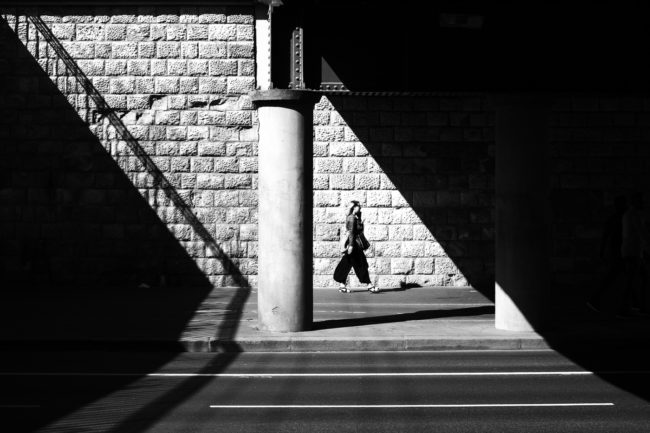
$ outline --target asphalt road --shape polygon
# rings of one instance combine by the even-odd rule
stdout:
[[[74,433],[81,432],[439,432],[650,432],[650,407],[645,389],[650,382],[650,370],[629,360],[624,368],[605,361],[594,371],[588,371],[552,351],[472,351],[465,352],[244,353],[236,354],[132,352],[2,352],[0,379],[0,430],[7,433],[33,431]]]

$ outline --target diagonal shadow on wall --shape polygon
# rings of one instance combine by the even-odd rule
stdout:
[[[120,167],[124,161],[114,160],[65,96],[43,70],[6,21],[0,19],[0,108],[1,112],[0,177],[0,231],[2,238],[0,284],[4,298],[0,310],[0,324],[4,350],[63,349],[69,348],[96,349],[154,349],[153,356],[129,361],[143,376],[171,360],[182,347],[176,343],[196,311],[212,290],[210,282]],[[127,132],[119,137],[135,150],[137,162],[154,180],[154,194],[162,191],[181,221],[192,226],[206,249],[211,249],[239,286],[238,290],[212,295],[229,304],[229,326],[238,321],[250,290],[246,279],[193,214],[192,210],[146,154],[138,154],[139,143]],[[73,396],[54,410],[41,412],[41,416],[22,421],[21,426],[30,432],[125,387],[139,377],[125,377],[107,381],[89,379],[89,393]],[[149,423],[203,385],[204,381],[191,380],[180,384],[157,401],[155,414],[147,418]],[[125,418],[124,423],[148,411],[146,407],[132,414],[118,407],[115,412]],[[215,330],[214,338],[227,340],[235,330],[230,327]],[[219,358],[212,370],[224,367],[237,356],[232,353]],[[80,77],[66,75],[58,78],[70,82]],[[229,352],[237,352],[237,347],[228,347]],[[119,125],[112,125],[120,134]]]
[[[421,257],[435,256],[435,275],[441,279],[432,279],[431,285],[470,285],[493,301],[494,277],[493,177],[494,171],[491,136],[485,131],[490,121],[482,112],[482,100],[477,97],[423,97],[341,96],[331,95],[328,99],[366,149],[378,167],[399,194],[401,203],[392,203],[400,224],[425,226],[427,233],[421,233],[417,239],[437,243],[440,247],[415,252]],[[463,110],[463,104],[471,103],[475,111]],[[381,257],[383,252],[375,247],[375,257]],[[482,125],[470,129],[470,122]],[[405,241],[417,240],[406,234]],[[472,135],[464,135],[464,130],[472,130]]]

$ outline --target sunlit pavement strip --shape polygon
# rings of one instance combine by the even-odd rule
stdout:
[[[139,377],[188,377],[261,378],[284,377],[440,377],[463,376],[589,376],[599,374],[617,375],[640,374],[650,374],[650,371],[601,371],[597,372],[585,371],[515,371],[511,372],[421,372],[385,373],[377,372],[369,373],[365,372],[353,373],[230,373],[125,373],[79,372],[0,372],[0,376],[85,376],[128,377],[132,376]]]
[[[607,402],[601,403],[542,403],[520,404],[516,403],[510,404],[430,404],[390,405],[210,405],[209,408],[224,409],[349,409],[399,408],[505,408],[528,407],[577,407],[614,406],[614,403]]]

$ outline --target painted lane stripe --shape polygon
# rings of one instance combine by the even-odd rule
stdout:
[[[496,305],[493,303],[446,303],[434,303],[436,302],[428,303],[384,303],[362,302],[356,302],[352,301],[350,302],[315,302],[314,305],[321,305],[344,306],[354,305],[373,306],[385,306],[395,310],[396,307],[409,306],[415,306],[419,307],[424,306],[454,306],[481,307],[486,306],[493,307]]]
[[[614,403],[608,402],[600,403],[536,403],[488,404],[409,404],[402,405],[394,404],[360,405],[210,405],[209,408],[224,409],[344,409],[351,408],[355,409],[392,408],[505,408],[528,407],[591,407],[614,406]]]
[[[589,376],[600,374],[628,375],[633,374],[650,374],[649,370],[642,371],[603,371],[599,372],[583,371],[524,371],[502,372],[403,372],[385,373],[373,372],[341,373],[337,372],[329,373],[104,373],[100,372],[94,373],[68,372],[0,372],[0,376],[85,376],[128,377],[132,376],[143,377],[197,377],[252,378],[295,377],[410,377],[451,377],[474,376]]]

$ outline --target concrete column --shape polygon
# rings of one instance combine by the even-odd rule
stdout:
[[[495,98],[496,109],[496,255],[495,312],[495,326],[499,329],[518,331],[540,330],[545,324],[549,295],[549,190],[549,125],[550,101],[540,96],[528,95],[513,95]]]
[[[310,330],[313,320],[312,253],[312,126],[313,106],[317,98],[317,93],[306,91],[273,89],[251,93],[251,99],[258,108],[259,124],[259,180],[258,184],[259,198],[258,294],[258,321],[261,329],[280,332],[290,332]]]

